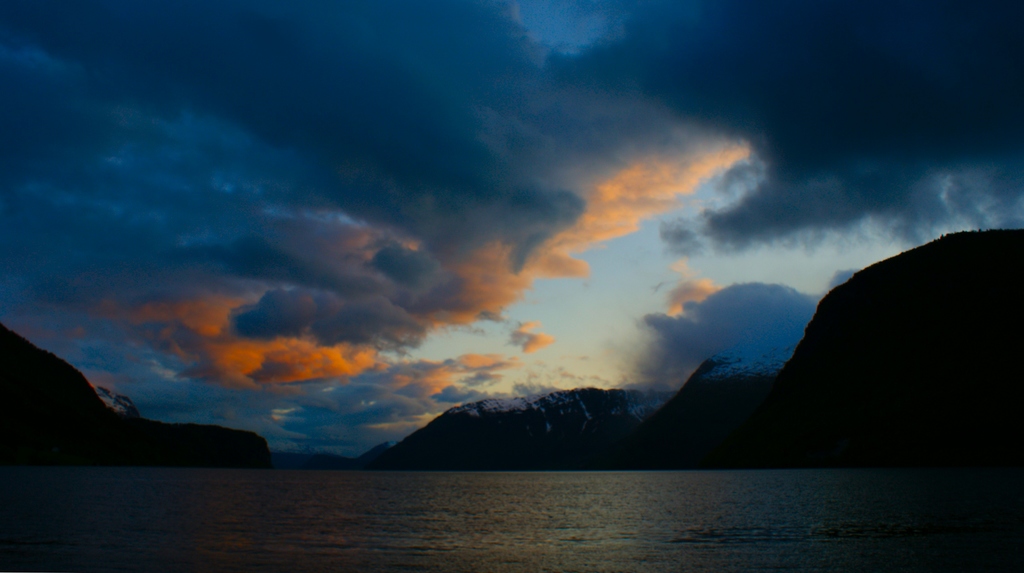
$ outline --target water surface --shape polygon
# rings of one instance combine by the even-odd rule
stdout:
[[[0,467],[0,570],[101,571],[580,571],[1024,571],[1024,470],[845,470],[539,473],[421,473],[125,468],[56,468]]]

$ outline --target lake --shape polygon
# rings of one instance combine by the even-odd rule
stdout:
[[[489,473],[416,473],[138,468],[0,467],[0,570],[99,571],[323,571],[607,572],[630,571],[1024,571],[1024,470],[992,469]]]

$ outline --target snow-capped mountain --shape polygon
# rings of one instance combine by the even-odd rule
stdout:
[[[775,378],[792,355],[796,345],[795,341],[777,338],[772,340],[759,340],[743,342],[704,361],[690,377],[676,395],[613,449],[607,457],[595,463],[595,467],[622,469],[678,469],[693,468],[751,415],[770,393]]]
[[[658,409],[666,400],[665,393],[630,390],[602,390],[591,388],[583,388],[556,392],[544,395],[506,399],[487,399],[454,407],[445,412],[445,416],[463,413],[474,416],[521,412],[533,410],[541,413],[546,417],[551,416],[560,417],[573,412],[580,413],[589,420],[592,416],[587,409],[587,404],[595,399],[595,396],[602,395],[607,402],[603,404],[604,412],[611,415],[629,415],[641,421]]]
[[[706,361],[701,367],[701,377],[710,380],[722,380],[735,377],[766,376],[775,376],[782,368],[795,351],[796,343],[785,346],[769,346],[754,344],[742,344],[715,355]]]
[[[98,386],[94,388],[97,395],[109,409],[113,411],[123,418],[140,418],[140,413],[130,398],[126,396],[112,392],[111,390]]]
[[[561,469],[581,467],[584,461],[626,435],[656,410],[669,397],[670,393],[584,388],[525,398],[490,399],[454,407],[383,454],[370,465],[370,469],[459,470],[520,470]]]

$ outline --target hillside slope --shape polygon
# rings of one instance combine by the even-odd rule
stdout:
[[[367,469],[408,470],[543,470],[579,468],[590,457],[602,451],[629,433],[669,397],[668,393],[648,393],[636,391],[583,388],[527,398],[504,400],[491,399],[452,408],[384,453],[369,465]]]
[[[1024,465],[1024,427],[1021,358],[1024,318],[1024,231],[992,231],[951,235],[865,268],[823,298],[797,349],[780,373],[768,399],[751,417],[702,463],[711,467],[910,466]]]
[[[587,466],[595,469],[686,469],[698,467],[699,462],[749,417],[768,395],[777,374],[794,348],[752,348],[748,345],[726,351],[706,360],[691,376],[676,395],[606,454]]]
[[[265,439],[253,433],[219,427],[190,424],[168,424],[140,418],[124,419],[104,403],[81,373],[59,357],[38,348],[0,324],[0,394],[3,398],[5,413],[0,418],[0,464],[66,464],[246,467],[270,467],[270,456]]]

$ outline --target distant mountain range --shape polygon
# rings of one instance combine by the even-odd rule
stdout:
[[[38,348],[0,324],[0,393],[4,401],[4,415],[0,417],[0,464],[165,465],[169,466],[270,467],[270,456],[266,441],[254,433],[207,425],[185,424],[167,424],[138,417],[138,411],[129,399],[104,389],[95,390],[78,370],[56,356]]]
[[[1024,390],[1021,360],[1024,343],[1024,231],[990,231],[953,234],[873,265],[857,273],[824,297],[791,359],[785,365],[764,404],[703,462],[710,467],[908,466],[1024,466]]]
[[[363,469],[388,449],[396,444],[394,442],[384,442],[355,458],[326,453],[298,453],[276,452],[271,453],[274,469],[328,470],[359,470]]]
[[[452,408],[384,453],[369,465],[368,469],[407,470],[532,470],[580,468],[592,456],[604,450],[634,429],[670,397],[670,393],[586,388],[556,392],[548,395],[505,400],[489,399]]]

